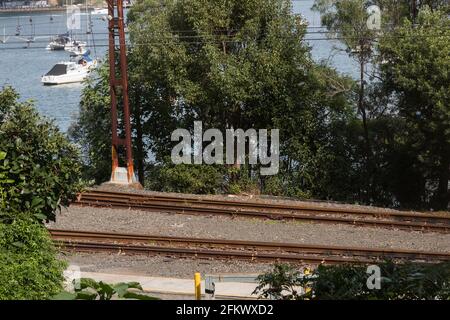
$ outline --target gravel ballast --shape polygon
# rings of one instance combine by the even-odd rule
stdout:
[[[412,249],[430,251],[450,252],[450,234],[435,233],[366,227],[337,224],[323,224],[308,222],[288,222],[268,220],[237,218],[233,218],[222,216],[198,216],[140,211],[124,209],[115,209],[72,206],[68,209],[63,210],[61,214],[57,216],[57,222],[47,225],[52,228],[71,230],[100,231],[107,232],[134,233],[153,235],[224,239],[237,240],[299,243],[310,244],[337,245],[347,246],[377,248]]]
[[[289,222],[221,216],[201,216],[151,212],[123,209],[114,209],[72,206],[68,209],[64,209],[55,222],[47,225],[52,228],[72,230],[97,231],[154,235],[237,240],[333,245],[376,248],[412,249],[416,250],[450,252],[450,235],[446,234],[355,226],[340,224],[324,224],[302,221]],[[260,274],[272,268],[272,264],[257,262],[249,262],[233,260],[219,260],[180,258],[163,256],[129,255],[114,253],[61,253],[62,257],[72,264],[79,265],[82,271],[141,275],[178,278],[191,278],[196,271],[203,275],[210,274],[245,273]],[[241,200],[275,203],[300,204],[301,202],[284,199],[271,199],[249,196],[204,196],[188,195],[193,198]],[[130,192],[148,194],[178,196],[182,197],[187,195],[173,194],[123,189],[103,185],[102,190]],[[302,202],[330,208],[330,207],[368,208],[382,211],[392,211],[387,209],[320,202],[316,203]]]
[[[112,254],[104,253],[67,253],[61,255],[62,259],[67,260],[70,264],[79,266],[82,271],[87,272],[94,272],[118,274],[139,275],[155,277],[182,278],[192,278],[195,272],[200,272],[203,276],[217,274],[244,273],[249,274],[260,274],[272,268],[272,265],[265,263],[255,263],[233,260],[215,260],[179,258],[157,256],[135,255]]]

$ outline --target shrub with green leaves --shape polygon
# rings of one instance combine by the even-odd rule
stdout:
[[[4,206],[2,215],[0,219],[10,220],[19,214],[26,212],[40,220],[54,220],[57,210],[69,203],[80,189],[80,173],[81,169],[78,150],[75,145],[70,143],[64,135],[53,122],[39,115],[33,106],[31,102],[18,102],[19,96],[14,89],[7,87],[0,91],[0,151],[2,151],[0,185]]]
[[[0,211],[5,209],[6,205],[6,198],[5,189],[6,185],[13,183],[14,181],[10,179],[7,179],[7,166],[3,164],[4,160],[6,157],[6,153],[1,151],[0,152]]]
[[[301,273],[297,270],[289,265],[285,264],[276,264],[272,270],[258,276],[257,280],[259,284],[254,291],[253,294],[259,294],[259,298],[279,300],[297,300],[300,296],[298,289],[302,284]]]
[[[223,182],[223,175],[220,168],[208,165],[191,165],[185,164],[175,165],[168,163],[156,166],[152,174],[149,178],[146,185],[152,189],[167,192],[177,192],[199,194],[215,194],[221,190]]]
[[[30,218],[28,219],[17,219],[8,224],[0,223],[0,300],[37,299],[46,299],[62,290],[63,278],[62,273],[65,267],[65,263],[61,261],[57,260],[55,248],[47,230],[41,225]]]
[[[74,292],[63,291],[52,297],[51,300],[100,300],[123,299],[150,300],[157,300],[159,299],[143,294],[142,292],[142,288],[140,284],[136,282],[109,284],[102,281],[98,282],[89,278],[81,278],[79,281],[79,285],[75,287]]]
[[[367,274],[367,266],[359,265],[320,265],[314,271],[310,277],[302,277],[295,267],[287,265],[275,265],[274,269],[258,277],[259,284],[253,294],[259,294],[259,298],[290,299],[343,300],[371,300],[375,299],[386,300],[434,300],[450,300],[450,262],[444,262],[439,264],[421,263],[395,263],[391,261],[387,261],[377,264],[381,271],[380,289],[369,289],[366,282],[371,274]],[[299,294],[298,287],[307,287],[312,290],[303,295]]]

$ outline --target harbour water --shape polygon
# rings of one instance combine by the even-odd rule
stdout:
[[[52,36],[67,32],[65,12],[56,12],[51,14],[47,13],[29,13],[25,16],[21,13],[0,14],[0,39],[7,39],[6,43],[0,44],[0,86],[11,85],[19,92],[23,100],[33,99],[37,108],[43,115],[53,118],[62,131],[66,131],[77,114],[79,105],[81,91],[84,85],[80,83],[69,84],[54,86],[44,86],[41,82],[41,76],[48,72],[57,62],[69,60],[69,53],[65,51],[50,51],[45,49]],[[92,57],[104,58],[107,49],[107,22],[101,19],[99,15],[92,16],[93,32],[95,47],[92,46],[92,36],[86,35],[88,16],[82,13],[80,17],[81,23],[81,30],[75,31],[73,36],[78,40],[85,41],[89,40],[89,46]],[[36,40],[28,46],[25,40],[34,35]],[[20,39],[14,36],[18,25],[20,29]]]
[[[44,115],[53,118],[62,131],[66,131],[77,115],[79,106],[80,96],[83,84],[71,84],[55,86],[43,86],[40,80],[42,75],[51,69],[54,64],[69,58],[69,54],[64,51],[49,51],[45,49],[51,36],[67,32],[65,11],[51,13],[6,13],[0,14],[0,40],[6,40],[6,43],[0,43],[0,87],[11,85],[19,92],[23,100],[33,99],[38,110]],[[309,22],[311,27],[306,37],[312,49],[313,57],[317,60],[327,60],[340,71],[351,75],[355,74],[355,66],[345,53],[333,51],[333,46],[338,44],[327,40],[323,33],[315,33],[320,25],[320,17],[317,13],[310,10],[314,0],[308,1],[294,1],[294,12],[302,14]],[[92,29],[96,47],[92,47],[92,37],[87,38],[86,33],[89,15],[81,14],[81,30],[76,32],[77,40],[90,41],[91,55],[103,59],[107,50],[107,21],[99,15],[92,15]],[[35,36],[35,41],[28,46],[25,38]],[[14,36],[19,26],[21,39]]]

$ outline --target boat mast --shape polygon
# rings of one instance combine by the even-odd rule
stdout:
[[[21,28],[20,22],[20,18],[18,16],[17,20],[16,33],[15,35],[17,36],[20,36]]]

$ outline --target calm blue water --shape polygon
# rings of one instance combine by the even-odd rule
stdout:
[[[0,44],[0,87],[9,84],[18,90],[21,95],[22,99],[33,99],[38,110],[44,115],[53,118],[62,131],[66,131],[77,114],[82,84],[70,84],[59,86],[43,86],[40,81],[40,77],[48,71],[55,64],[68,58],[68,53],[61,51],[48,51],[44,49],[50,40],[46,38],[40,38],[30,45],[30,48],[23,49],[28,45],[23,41],[11,36],[5,44]],[[26,38],[33,34],[37,36],[44,35],[52,35],[67,32],[65,11],[56,13],[6,14],[0,14],[0,39],[4,40],[4,33],[7,37],[15,34],[17,25],[21,25],[21,36]],[[306,39],[325,39],[308,41],[312,48],[313,57],[317,60],[325,60],[342,72],[354,76],[356,68],[352,61],[343,53],[332,50],[338,43],[328,41],[324,34],[308,34]],[[107,47],[107,22],[102,20],[100,16],[92,16],[94,34],[96,46],[96,56],[100,58],[104,57]],[[320,16],[310,10],[314,0],[294,1],[294,13],[300,13],[309,20],[311,28],[310,32],[319,31],[315,27],[320,25]],[[86,34],[87,16],[82,14],[81,19],[82,30],[78,34],[78,38],[84,41],[88,40]],[[91,46],[92,55],[94,56],[93,47]]]
[[[24,48],[28,45],[25,41],[12,37],[7,40],[6,44],[0,44],[0,86],[11,85],[21,94],[22,99],[33,99],[38,110],[44,115],[53,118],[62,131],[66,131],[70,124],[77,114],[82,84],[69,84],[58,86],[43,86],[40,81],[41,76],[50,70],[52,66],[60,61],[69,60],[69,54],[64,51],[49,51],[45,49],[49,41],[48,37],[44,38],[36,38],[42,35],[46,36],[65,33],[67,29],[65,12],[57,12],[52,14],[46,13],[35,13],[26,15],[20,14],[0,14],[0,39],[4,40],[4,35],[14,35],[18,24],[21,24],[21,36],[27,38],[34,34],[36,37],[35,42],[30,44],[30,48]],[[100,16],[92,16],[94,36],[96,45],[95,54],[91,38],[87,38],[86,32],[87,16],[82,14],[81,19],[82,30],[75,34],[77,39],[90,42],[91,55],[101,58],[105,56],[107,40],[107,23],[101,20]]]

